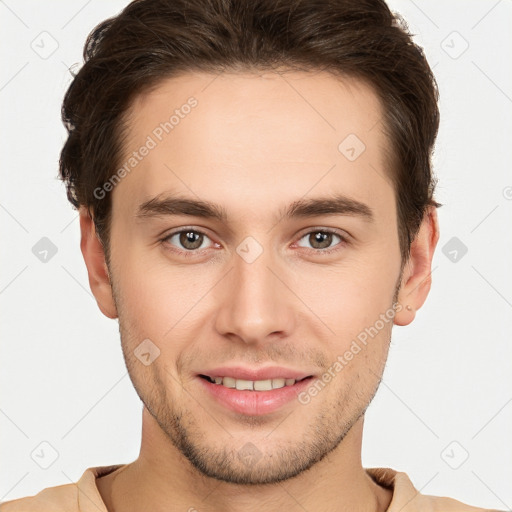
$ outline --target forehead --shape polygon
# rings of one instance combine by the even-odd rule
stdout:
[[[382,130],[382,110],[379,100],[371,87],[353,78],[339,78],[325,72],[292,72],[282,73],[190,73],[164,80],[150,93],[137,97],[129,111],[127,135],[122,163],[129,171],[113,192],[114,205],[133,212],[134,206],[168,191],[215,201],[222,198],[243,215],[245,207],[271,206],[277,197],[293,200],[310,193],[325,193],[335,189],[367,202],[389,201],[393,194],[391,182],[386,176],[385,154],[387,142]]]

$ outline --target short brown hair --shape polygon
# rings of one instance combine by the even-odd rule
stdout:
[[[403,263],[408,259],[411,242],[417,233],[428,205],[439,206],[433,199],[435,183],[431,168],[431,156],[439,124],[438,91],[434,77],[421,48],[414,44],[403,19],[391,12],[383,0],[319,0],[312,2],[297,0],[134,0],[118,15],[102,22],[89,34],[84,49],[84,63],[67,90],[62,107],[62,118],[69,134],[60,156],[60,175],[66,184],[68,198],[75,207],[85,206],[94,219],[98,235],[108,255],[111,193],[99,200],[93,192],[112,177],[120,163],[127,128],[125,116],[136,96],[148,92],[163,80],[188,71],[222,72],[229,71],[271,70],[278,67],[293,70],[325,70],[337,75],[361,79],[373,87],[383,105],[385,130],[389,140],[389,174],[395,187],[400,247]]]

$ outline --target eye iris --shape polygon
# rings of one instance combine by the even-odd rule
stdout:
[[[317,232],[311,234],[309,238],[311,245],[315,248],[326,248],[330,246],[332,241],[332,233],[321,232]],[[314,246],[319,242],[320,247]]]
[[[187,249],[193,250],[198,248],[202,245],[202,241],[203,235],[192,231],[187,231],[189,232],[184,232],[180,233],[180,244]]]

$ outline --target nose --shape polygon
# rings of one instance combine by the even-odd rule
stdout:
[[[221,335],[236,339],[247,344],[264,344],[280,338],[289,336],[293,331],[295,319],[294,308],[298,307],[297,300],[287,284],[287,276],[289,272],[271,253],[270,249],[265,249],[253,262],[235,253],[233,257],[233,268],[223,281],[218,297],[219,303],[215,325],[217,330]]]

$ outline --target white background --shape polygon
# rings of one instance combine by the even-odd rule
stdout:
[[[510,64],[512,1],[442,1],[392,1],[390,6],[403,14],[426,53],[440,85],[442,122],[435,157],[435,170],[439,180],[436,199],[445,205],[439,209],[441,237],[433,264],[433,286],[429,299],[411,326],[395,328],[389,360],[380,389],[367,413],[363,451],[363,465],[391,467],[408,473],[417,489],[426,494],[447,495],[477,506],[504,509],[512,508],[512,270],[511,189],[512,75]],[[104,318],[92,297],[80,249],[77,214],[67,202],[63,185],[56,179],[58,158],[66,133],[60,121],[60,104],[71,77],[66,68],[81,61],[82,47],[88,32],[100,21],[120,11],[127,1],[0,1],[0,43],[1,165],[0,220],[2,231],[0,278],[1,334],[0,383],[0,501],[34,494],[46,487],[77,481],[87,467],[132,462],[139,454],[142,406],[127,375],[120,347],[117,322]],[[48,237],[59,250],[47,263],[40,262],[31,249],[42,237]],[[455,263],[441,251],[454,236],[469,249]],[[46,51],[59,44],[54,54],[42,59],[32,48],[44,37]],[[52,463],[53,449],[41,442],[49,443],[59,456],[46,470],[39,466]]]

